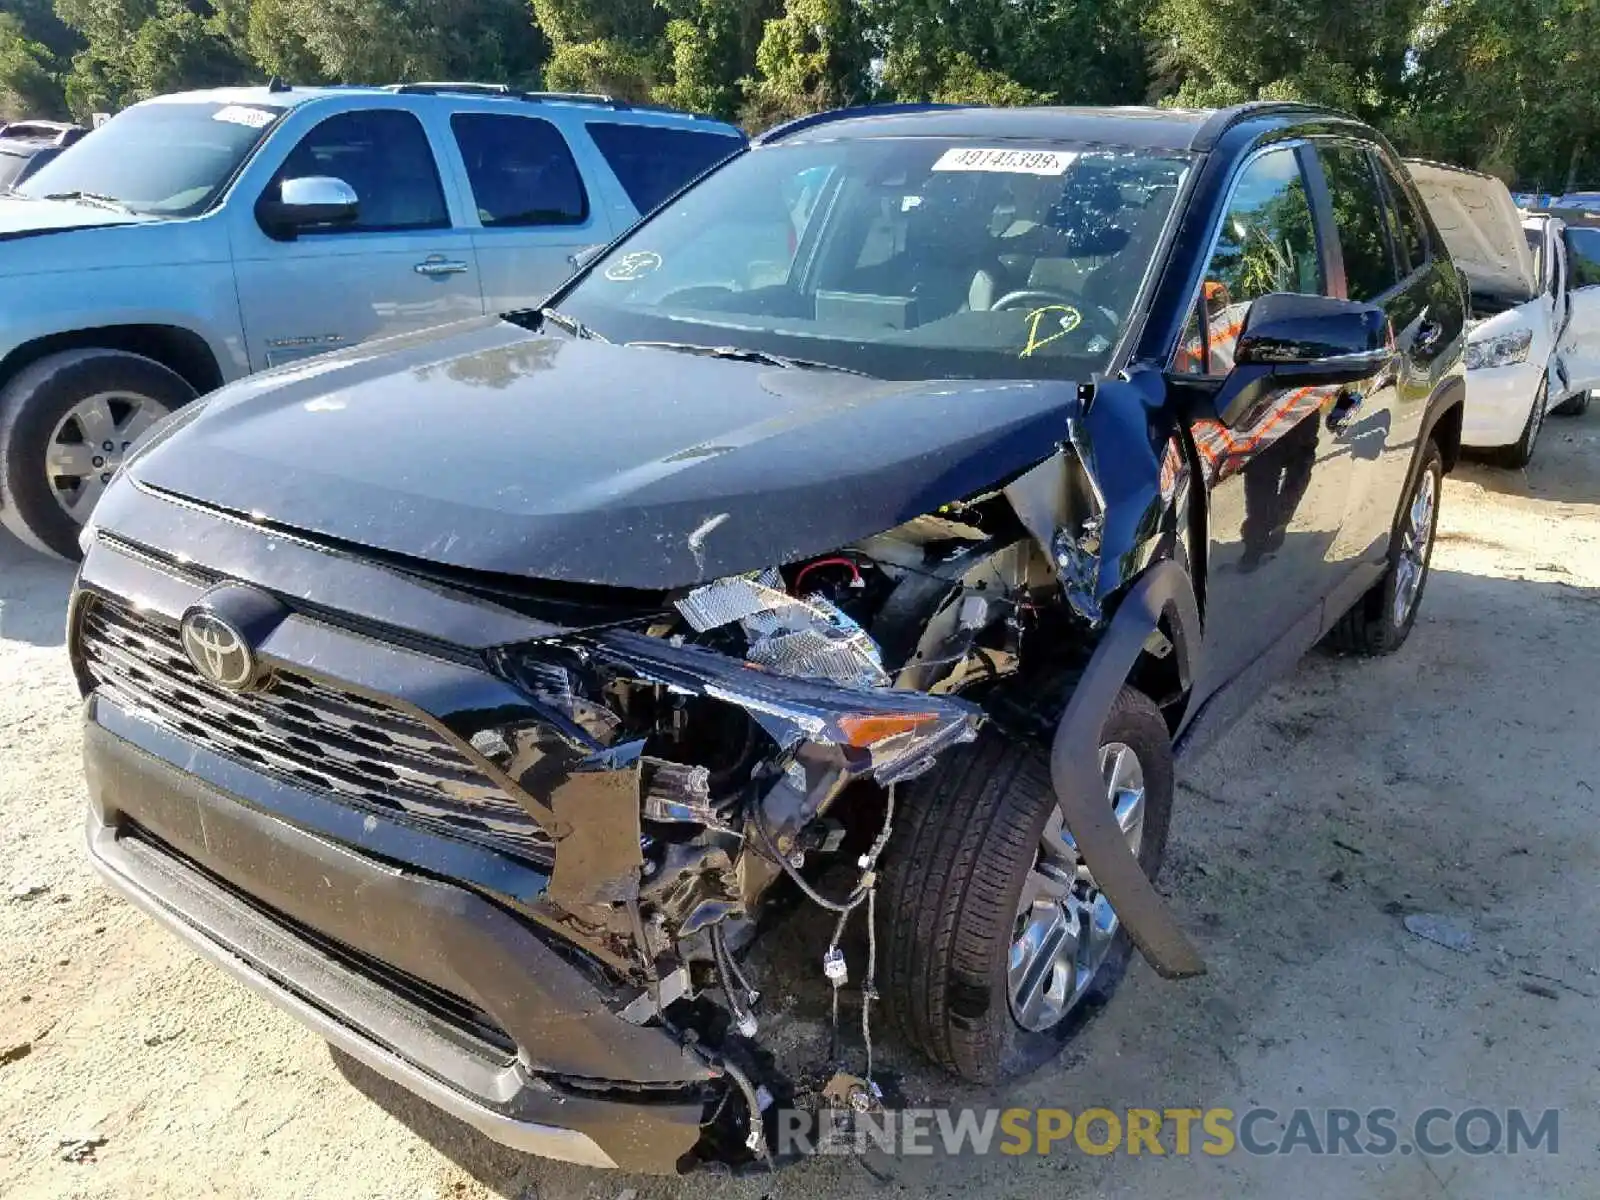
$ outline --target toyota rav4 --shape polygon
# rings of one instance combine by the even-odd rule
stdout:
[[[1462,281],[1393,151],[1367,126],[1318,109],[1268,103],[1218,112],[964,108],[831,113],[790,123],[700,181],[601,254],[542,308],[347,350],[238,383],[168,419],[136,453],[97,511],[70,616],[70,653],[85,695],[90,854],[107,879],[177,933],[351,1054],[510,1146],[582,1163],[657,1171],[768,1156],[778,1114],[816,1092],[854,1107],[877,1103],[871,1036],[881,1003],[897,1040],[968,1080],[995,1081],[1047,1062],[1116,985],[1135,948],[1168,978],[1203,970],[1198,951],[1153,888],[1172,818],[1175,760],[1217,734],[1265,684],[1326,635],[1348,651],[1391,653],[1407,639],[1423,598],[1443,476],[1458,455],[1463,387]],[[796,970],[851,1014],[827,1088],[801,1088],[765,1045],[761,991]],[[772,943],[773,925],[812,919],[820,936],[801,962]]]

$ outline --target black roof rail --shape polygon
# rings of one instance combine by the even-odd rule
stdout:
[[[1246,121],[1276,115],[1318,115],[1349,118],[1347,114],[1326,106],[1297,101],[1257,100],[1217,110],[1200,126],[1190,145],[1191,150],[1207,150],[1212,148],[1228,130]]]
[[[515,93],[507,84],[463,81],[421,81],[391,85],[389,90],[401,95],[433,95],[451,93],[469,95],[510,96]]]
[[[922,112],[954,109],[970,106],[925,102],[853,106],[804,115],[775,126],[752,140],[757,145],[765,145],[806,129],[840,120],[871,116],[912,114]]]

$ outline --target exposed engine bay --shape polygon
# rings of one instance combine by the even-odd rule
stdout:
[[[532,698],[547,720],[480,731],[471,744],[543,809],[534,813],[556,841],[548,899],[567,916],[569,930],[641,988],[623,1012],[630,1021],[665,1023],[738,1080],[755,1114],[754,1090],[735,1065],[739,1042],[758,1035],[758,995],[738,965],[770,893],[781,879],[802,906],[816,904],[835,928],[819,970],[837,992],[852,976],[840,943],[854,913],[871,910],[883,852],[893,830],[895,788],[931,769],[942,752],[975,738],[984,721],[1007,721],[1024,737],[1051,729],[1074,660],[1091,650],[1099,617],[1093,602],[1101,511],[1087,476],[1067,449],[1012,484],[825,555],[714,581],[675,593],[659,617],[501,652],[497,668]],[[815,868],[844,864],[854,886],[827,896],[814,881]],[[860,986],[870,1062],[871,967]],[[875,1089],[869,1070],[863,1078],[846,1077],[864,1104]],[[764,1152],[754,1122],[745,1117],[746,1147]],[[1030,711],[1042,696],[1052,712]]]

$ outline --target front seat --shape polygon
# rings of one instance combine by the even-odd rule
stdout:
[[[918,319],[922,324],[961,311],[986,311],[1004,291],[1004,270],[994,250],[984,215],[975,204],[960,195],[924,195],[922,202],[907,215],[902,269],[911,281],[910,293],[918,299]]]

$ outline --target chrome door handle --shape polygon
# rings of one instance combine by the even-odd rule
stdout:
[[[468,272],[470,268],[466,262],[445,259],[441,256],[433,256],[414,266],[414,272],[427,277],[441,277]]]
[[[1440,340],[1445,331],[1444,323],[1431,316],[1429,307],[1424,307],[1417,317],[1415,332],[1412,343],[1412,352],[1425,354],[1431,351]]]
[[[1356,388],[1348,387],[1339,392],[1327,418],[1327,425],[1330,431],[1337,433],[1343,433],[1361,412],[1365,399],[1365,394]]]

